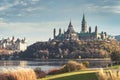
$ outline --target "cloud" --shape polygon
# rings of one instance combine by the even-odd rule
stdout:
[[[7,19],[11,19],[16,17],[25,16],[25,17],[28,16],[36,16],[40,15],[39,12],[41,13],[42,12],[47,10],[47,8],[45,6],[41,5],[40,1],[42,0],[17,0],[7,1],[7,0],[1,3],[0,4],[0,16],[1,16]]]
[[[114,14],[118,13],[116,14],[120,13],[120,5],[118,4],[113,4],[109,5],[111,4],[103,4],[102,2],[102,4],[88,3],[83,5],[82,5],[81,9],[84,8],[82,9],[86,11],[84,12],[93,13],[116,13]],[[104,0],[105,2],[109,2],[109,0]],[[79,10],[79,8],[77,9],[76,7],[77,10],[75,11]],[[113,3],[115,2],[113,0],[113,2]],[[120,1],[118,2],[119,3]],[[111,3],[112,3],[112,2],[111,2]]]
[[[41,0],[31,0],[37,2]]]
[[[4,6],[0,6],[0,11],[3,11],[8,9],[14,5],[8,4]]]
[[[36,23],[38,22],[28,23],[17,22],[15,23],[9,23],[1,22],[0,25],[0,31],[3,38],[6,37],[16,36],[17,37],[23,37],[21,38],[25,37],[28,38],[28,43],[31,44],[31,42],[41,41],[42,39],[42,41],[47,40],[51,37],[52,37],[53,33],[51,32],[53,32],[53,28],[56,28],[58,30],[61,26],[67,28],[68,24],[68,21],[66,24],[66,21],[55,21],[51,22],[42,22]]]
[[[0,18],[0,23],[5,23],[4,18]]]
[[[117,13],[120,13],[120,5],[115,5],[111,6],[106,6],[100,7],[107,12],[115,13],[119,14]]]

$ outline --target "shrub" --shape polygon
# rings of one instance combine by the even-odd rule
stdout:
[[[42,78],[46,76],[46,73],[43,71],[42,71],[40,67],[36,67],[34,70],[36,74],[37,78],[38,80],[38,78]]]
[[[89,62],[88,61],[84,61],[83,64],[85,67],[89,67]]]
[[[34,71],[31,69],[18,68],[16,69],[2,69],[2,71],[0,73],[0,80],[36,80],[36,76]]]
[[[81,63],[79,63],[75,61],[68,61],[68,63],[57,69],[58,68],[53,69],[48,72],[48,75],[58,74],[68,72],[80,70],[85,69],[87,68]]]
[[[117,62],[115,63],[120,62],[120,52],[116,51],[117,52],[112,52],[111,55],[111,60]]]
[[[103,71],[105,70],[100,70],[98,74],[97,73],[98,77],[98,80],[120,80],[120,71],[118,70],[110,70],[106,72]]]
[[[64,71],[62,72],[68,72],[80,70],[85,69],[87,68],[81,63],[79,63],[75,61],[67,61],[69,62],[65,65],[64,66],[62,70]]]

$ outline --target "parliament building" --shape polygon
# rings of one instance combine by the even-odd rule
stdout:
[[[62,34],[62,31],[60,27],[59,32],[60,33],[56,34],[56,30],[54,27],[53,34],[53,40],[106,40],[111,38],[112,37],[106,34],[108,33],[104,32],[98,33],[98,28],[99,27],[95,26],[94,32],[90,32],[92,31],[90,26],[87,31],[87,23],[85,19],[85,15],[83,14],[82,22],[81,27],[81,28],[80,32],[76,32],[74,29],[73,25],[72,24],[70,20],[68,27],[68,28],[65,32],[64,30]]]

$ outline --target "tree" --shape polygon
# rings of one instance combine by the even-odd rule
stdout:
[[[112,52],[111,55],[111,60],[114,61],[116,62],[114,63],[120,63],[120,52],[116,51],[114,52]]]

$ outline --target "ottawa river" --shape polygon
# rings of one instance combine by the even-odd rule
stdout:
[[[54,59],[50,60],[41,60],[27,61],[16,61],[10,60],[11,61],[6,60],[8,61],[0,60],[0,68],[13,68],[20,67],[29,68],[33,68],[33,69],[37,67],[40,67],[43,71],[47,71],[54,68],[57,68],[65,64],[70,60],[66,59],[62,60],[60,59]],[[88,61],[89,63],[89,67],[92,68],[96,68],[105,67],[109,64],[111,64],[111,61],[108,59],[74,59],[74,60],[79,62]]]

